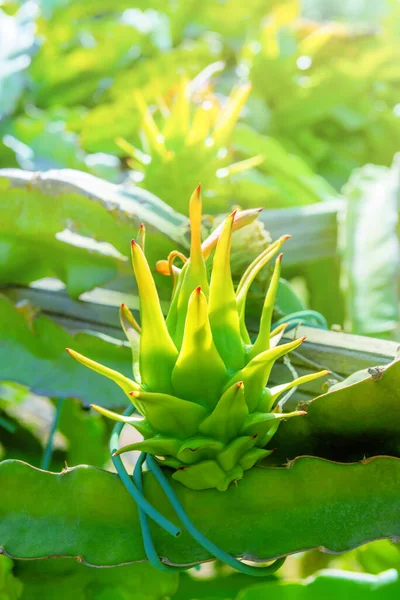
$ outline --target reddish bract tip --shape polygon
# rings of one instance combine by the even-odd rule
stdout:
[[[201,290],[201,286],[197,286],[195,290],[197,294],[200,294]]]
[[[125,309],[126,307],[127,306],[123,303],[121,303],[121,309]]]
[[[236,209],[231,213],[230,217],[232,217],[232,221],[234,221],[237,213],[239,211]]]
[[[243,381],[241,381],[237,383],[237,388],[239,389],[244,387],[244,385]]]
[[[137,244],[136,244],[135,240],[132,239],[131,244],[132,247],[136,247]]]
[[[201,184],[199,184],[196,188],[197,195],[198,194],[200,194],[201,190]]]
[[[302,342],[306,340],[308,338],[305,336],[304,335],[301,339]]]
[[[69,348],[64,349],[66,350],[66,351],[70,356],[71,349]]]
[[[297,414],[302,415],[306,415],[307,413],[307,411],[297,411]]]
[[[140,225],[140,229],[139,227],[140,230],[145,230],[145,226],[142,222]]]
[[[283,257],[283,253],[282,253],[278,255],[277,260],[277,261],[282,262]]]
[[[134,390],[132,391],[131,392],[130,390],[129,395],[133,397],[137,397],[139,396],[139,392]]]
[[[283,240],[287,240],[291,238],[292,236],[289,234],[282,236],[283,238]]]

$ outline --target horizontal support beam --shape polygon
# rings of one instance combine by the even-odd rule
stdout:
[[[123,301],[138,316],[139,302],[138,297],[113,290],[105,290],[99,289],[83,294],[81,301],[75,301],[70,298],[57,281],[48,280],[45,287],[13,287],[2,291],[14,302],[27,300],[60,323],[67,329],[73,331],[87,329],[98,331],[119,339],[124,339],[119,322],[118,308]],[[332,371],[332,376],[346,377],[359,370],[391,362],[396,355],[398,346],[395,342],[300,326],[295,333],[290,331],[284,339],[288,341],[294,337],[306,336],[306,340],[299,350],[291,353],[290,358],[292,364],[300,375],[326,368]],[[272,382],[276,382],[288,380],[288,368],[279,362],[272,374]],[[302,388],[303,393],[314,395],[321,392],[321,384],[316,380]],[[167,308],[166,303],[163,308]]]
[[[287,209],[265,210],[261,213],[259,218],[274,239],[289,233],[293,237],[285,246],[285,266],[290,267],[314,261],[337,256],[337,245],[338,229],[337,222],[338,214],[343,208],[343,201],[334,201]]]

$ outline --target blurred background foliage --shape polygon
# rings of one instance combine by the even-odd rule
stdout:
[[[399,197],[397,167],[392,165],[400,144],[400,3],[396,0],[339,3],[328,0],[203,0],[139,0],[133,4],[127,0],[99,1],[33,0],[0,3],[0,167],[18,167],[29,171],[69,168],[87,172],[130,190],[148,190],[178,212],[186,215],[188,196],[200,180],[207,214],[215,216],[236,207],[299,208],[331,201],[347,201],[348,210],[340,225],[340,237],[347,243],[337,247],[337,258],[289,269],[285,276],[305,278],[298,288],[303,304],[324,313],[330,324],[336,323],[354,333],[398,338],[398,269],[393,266],[398,258],[398,215]],[[92,288],[125,271],[119,252],[86,244],[86,251],[93,255]],[[375,189],[384,195],[391,174],[391,216],[382,225],[373,215]],[[390,255],[382,249],[377,257],[370,238],[389,239]],[[85,276],[68,287],[77,295],[91,286]],[[172,248],[158,239],[151,262]],[[9,237],[16,215],[8,215],[0,233]],[[370,214],[361,227],[354,227],[354,214]],[[1,261],[6,284],[11,260],[9,256]],[[363,174],[366,163],[380,167]],[[365,322],[372,306],[374,323]],[[112,241],[97,233],[96,241]],[[319,284],[324,274],[326,294]],[[69,250],[78,242],[68,238]],[[257,245],[260,230],[256,230],[254,249]],[[82,257],[82,248],[70,252]],[[363,249],[356,240],[367,239]],[[8,191],[1,194],[7,203]]]
[[[298,166],[326,179],[319,192],[299,193],[279,182],[279,167],[267,160],[248,176],[251,183],[263,185],[265,206],[286,206],[322,200],[340,190],[354,169],[369,162],[389,166],[398,147],[400,128],[398,88],[400,76],[399,8],[398,1],[351,3],[352,8],[345,8],[346,3],[275,0],[205,0],[201,3],[179,0],[156,0],[132,3],[125,0],[95,2],[32,1],[18,3],[1,2],[0,18],[1,48],[0,103],[2,151],[0,165],[36,169],[59,167],[79,168],[119,181],[126,175],[126,147],[115,142],[119,136],[149,153],[142,165],[139,155],[132,159],[142,167],[146,189],[168,194],[159,181],[174,166],[170,181],[166,178],[165,187],[183,187],[181,207],[186,207],[187,187],[174,177],[195,173],[211,193],[228,174],[215,172],[226,167],[223,154],[229,151],[235,160],[250,154],[267,154],[263,135],[282,146],[280,160],[285,161],[285,151],[297,157]],[[143,115],[145,102],[159,129],[159,138],[152,140]],[[208,151],[222,164],[208,164],[209,172],[203,173]],[[241,86],[236,103],[228,94],[233,86]],[[232,137],[242,107],[240,131]],[[250,127],[259,135],[250,136],[242,131]],[[231,203],[236,200],[233,185],[228,196]],[[246,201],[253,202],[251,188]],[[253,86],[250,99],[247,83]],[[341,20],[325,21],[340,16]]]
[[[287,270],[301,300],[291,300],[287,313],[308,304],[350,332],[399,340],[399,164],[396,154],[400,149],[400,2],[396,0],[211,0],[32,0],[0,3],[0,168],[14,167],[29,171],[72,168],[102,178],[106,196],[111,184],[118,184],[119,195],[111,209],[71,192],[59,203],[35,190],[12,188],[0,179],[0,285],[26,285],[48,275],[61,280],[72,298],[119,277],[118,289],[126,289],[121,281],[132,280],[126,256],[133,225],[126,217],[128,203],[144,196],[155,214],[150,219],[148,247],[153,265],[176,245],[187,250],[187,200],[200,180],[206,213],[205,231],[220,222],[220,214],[238,205],[243,208],[290,209],[341,202],[337,256]],[[217,563],[182,576],[178,593],[176,576],[135,574],[135,588],[114,573],[134,568],[105,569],[99,577],[85,567],[61,561],[51,569],[21,562],[13,569],[8,558],[0,556],[0,600],[64,597],[99,599],[152,598],[250,600],[267,597],[278,600],[310,600],[316,598],[399,598],[400,546],[382,540],[339,557],[313,552],[290,558],[278,577],[262,583],[234,574]],[[3,296],[0,301],[1,335],[7,337],[6,361],[2,361],[0,396],[0,457],[21,458],[39,466],[55,411],[58,394],[93,401],[100,392],[112,406],[113,390],[75,369],[62,352],[72,336],[48,318],[37,315],[28,302],[14,305]],[[103,419],[84,410],[76,399],[65,403],[54,445],[51,468],[59,471],[65,463],[109,466],[107,444],[109,432]],[[90,348],[93,357],[123,370],[131,368],[123,349],[104,335],[76,334],[73,347]],[[243,254],[250,260],[269,241],[267,215],[263,225],[254,225],[250,236],[237,236],[234,255],[238,270],[243,270]],[[172,216],[158,198],[181,214]],[[16,368],[24,377],[12,384]],[[158,286],[167,286],[160,275]]]

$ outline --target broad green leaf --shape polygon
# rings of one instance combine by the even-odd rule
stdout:
[[[92,598],[98,600],[130,600],[134,598],[138,600],[155,600],[170,597],[178,587],[179,573],[161,573],[148,564],[127,565],[109,569],[94,569],[69,559],[55,559],[45,561],[16,561],[15,566],[15,571],[23,586],[21,600],[70,600],[73,596],[74,600],[85,600]]]
[[[3,216],[0,226],[0,241],[4,240],[1,281],[11,283],[11,276],[21,279],[28,268],[33,271],[31,253],[40,251],[39,257],[42,262],[31,275],[36,279],[47,275],[51,267],[76,295],[93,286],[96,265],[100,260],[102,283],[109,280],[117,274],[116,266],[121,265],[121,256],[129,256],[130,243],[142,223],[146,225],[147,239],[147,257],[153,269],[157,259],[167,254],[175,247],[187,246],[185,236],[188,220],[174,211],[153,195],[141,189],[126,189],[80,171],[69,170],[49,171],[39,177],[35,174],[13,169],[0,170],[0,205]],[[21,264],[12,264],[12,257],[4,252],[11,245]],[[68,267],[75,277],[70,285],[68,279]],[[131,272],[128,262],[123,271]],[[109,272],[103,274],[105,262]],[[6,276],[6,268],[10,270],[10,276]],[[86,258],[86,269],[81,264]]]
[[[276,308],[280,314],[284,315],[288,315],[294,312],[303,311],[305,307],[301,300],[298,297],[293,288],[287,280],[280,278],[276,298]]]
[[[68,446],[67,451],[67,461],[69,466],[84,464],[88,464],[96,466],[104,466],[109,458],[108,435],[104,420],[97,414],[82,409],[81,403],[76,400],[69,398],[63,404],[58,430],[66,437]]]
[[[238,150],[250,154],[260,154],[264,155],[264,161],[259,168],[264,172],[270,175],[275,179],[278,186],[282,186],[282,191],[278,206],[283,207],[285,187],[290,192],[288,205],[302,205],[320,201],[331,200],[336,196],[336,192],[324,179],[313,172],[306,163],[297,156],[290,154],[280,142],[279,139],[263,136],[245,125],[239,125],[233,134],[233,141]],[[277,205],[269,205],[270,209]]]
[[[68,217],[53,197],[27,190],[11,189],[6,181],[0,179],[0,208],[2,215],[0,226],[0,263],[1,269],[0,284],[26,284],[44,277],[52,276],[64,281],[71,296],[76,298],[83,292],[106,283],[115,277],[125,258],[108,243],[100,243],[90,238],[79,235],[68,229],[67,221]]]
[[[76,397],[86,404],[94,403],[109,407],[125,405],[127,401],[123,392],[118,390],[114,383],[106,380],[101,376],[86,369],[67,355],[65,348],[71,347],[83,354],[111,368],[118,370],[127,377],[132,377],[131,353],[128,344],[103,335],[86,332],[82,332],[72,335],[46,316],[38,316],[32,320],[15,307],[6,297],[0,295],[0,338],[3,342],[0,346],[0,380],[22,383],[38,394],[53,397]]]
[[[238,486],[232,486],[223,493],[213,490],[198,492],[189,489],[172,480],[172,485],[188,515],[207,537],[230,553],[263,560],[311,548],[322,548],[335,552],[342,552],[375,539],[400,536],[400,520],[398,508],[398,491],[400,479],[400,459],[379,456],[365,464],[341,464],[310,457],[298,458],[290,468],[252,468]],[[115,565],[144,559],[137,507],[116,474],[91,467],[83,466],[65,470],[59,474],[44,472],[18,461],[6,461],[0,464],[0,487],[3,493],[0,508],[0,547],[12,557],[36,558],[56,556],[79,556],[87,564],[100,566]],[[158,553],[176,565],[208,560],[211,556],[183,531],[179,538],[174,538],[156,526],[151,528]],[[145,474],[145,494],[149,501],[168,518],[178,522],[159,486],[150,474]],[[246,506],[246,519],[242,517]]]
[[[382,166],[368,165],[353,173],[349,181],[343,188],[343,192],[347,199],[345,211],[340,221],[341,227],[340,231],[342,243],[344,296],[346,303],[347,328],[355,334],[383,336],[395,332],[399,318],[398,283],[398,266],[400,259],[400,247],[397,233],[400,189],[400,164],[397,160],[390,169]]]
[[[35,47],[35,35],[36,31],[35,20],[38,14],[38,7],[32,3],[23,5],[14,15],[8,15],[0,9],[0,38],[2,42],[0,53],[1,72],[0,77],[0,118],[14,111],[17,103],[28,81],[28,70]]]

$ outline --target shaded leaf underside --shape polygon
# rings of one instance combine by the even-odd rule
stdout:
[[[380,454],[400,456],[400,408],[398,384],[400,376],[400,361],[395,361],[383,370],[375,379],[366,372],[363,380],[317,397],[308,404],[307,415],[300,419],[290,419],[282,423],[271,444],[275,451],[268,460],[276,465],[304,454],[346,462]]]

